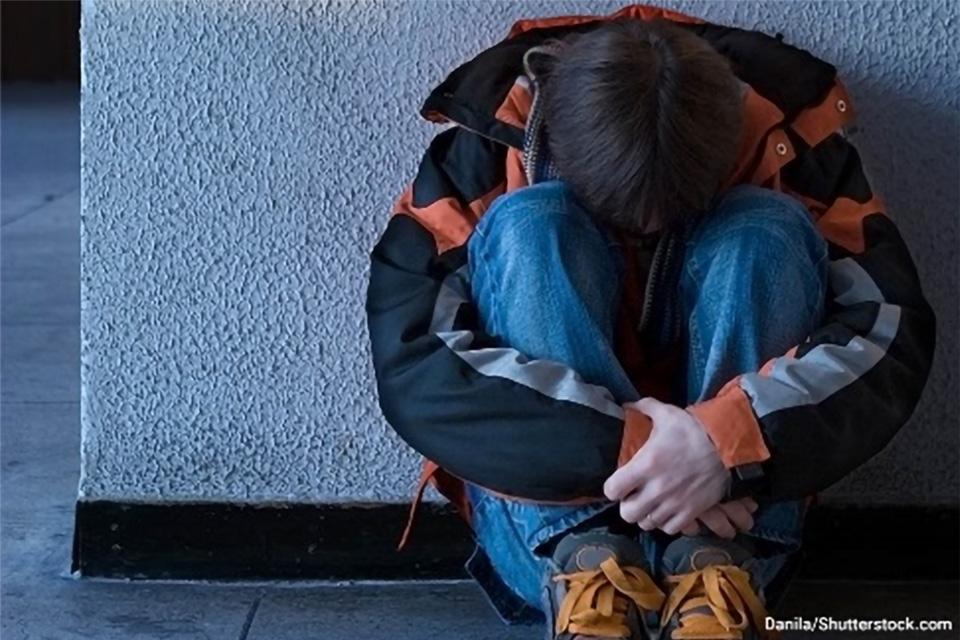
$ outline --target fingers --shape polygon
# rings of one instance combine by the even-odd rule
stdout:
[[[633,492],[641,488],[647,478],[647,473],[650,460],[642,448],[631,460],[616,470],[604,483],[604,494],[610,501],[620,501]],[[636,402],[623,405],[644,413],[655,423],[666,418],[669,414],[672,407],[653,398],[647,397]]]
[[[694,527],[695,531],[699,531],[696,518],[688,511],[682,511],[667,520],[661,528],[667,535],[675,535],[682,532],[686,528]]]
[[[730,523],[740,531],[747,532],[754,526],[754,520],[748,508],[740,501],[733,501],[731,502],[718,504],[717,508],[723,511],[726,515]]]
[[[684,536],[695,536],[699,534],[700,530],[700,525],[698,520],[694,520],[683,527],[680,531]]]
[[[678,514],[679,510],[677,505],[671,502],[663,502],[653,508],[649,513],[649,517],[642,517],[638,523],[643,530],[648,531],[655,529],[660,529],[671,535],[680,531],[680,525],[684,525],[694,518],[684,515],[682,517]]]
[[[607,498],[612,501],[618,501],[623,500],[630,494],[636,490],[641,483],[642,479],[642,469],[631,461],[618,469],[604,482],[604,493]]]
[[[670,405],[661,402],[652,397],[644,397],[638,401],[626,405],[637,410],[651,418],[654,422],[664,418],[670,409]]]
[[[715,534],[723,538],[732,539],[740,532],[749,532],[753,527],[755,522],[752,514],[759,507],[752,498],[745,498],[725,503],[720,503],[700,514],[697,518],[693,518],[684,510],[678,510],[674,503],[663,503],[655,505],[638,491],[626,499],[626,509],[621,502],[621,515],[624,520],[637,523],[642,530],[649,531],[659,529],[670,535],[680,534],[688,536],[700,535],[701,531],[700,523]]]
[[[644,520],[647,515],[652,515],[658,504],[655,500],[654,492],[648,486],[642,490],[633,492],[625,498],[621,500],[619,509],[621,518],[625,521],[636,523],[646,530],[657,527],[649,527],[650,523],[649,519]]]
[[[700,515],[699,520],[709,529],[722,538],[733,539],[736,534],[736,530],[733,524],[731,524],[725,512],[717,507],[713,507]]]

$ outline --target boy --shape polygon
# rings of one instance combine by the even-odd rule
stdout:
[[[390,423],[413,446],[444,469],[436,483],[469,517],[480,549],[469,566],[506,619],[539,613],[546,618],[549,638],[643,638],[661,628],[672,638],[741,638],[764,632],[764,601],[775,595],[788,558],[799,546],[806,497],[840,478],[884,445],[912,410],[930,365],[933,321],[900,238],[879,209],[849,154],[839,176],[822,177],[843,137],[802,113],[836,86],[830,71],[773,43],[720,35],[678,14],[658,13],[677,22],[650,21],[650,8],[630,8],[613,20],[521,32],[499,53],[521,57],[534,99],[523,119],[522,155],[505,129],[521,94],[511,91],[485,123],[443,84],[424,108],[461,124],[433,145],[374,253],[367,307],[381,404]],[[811,97],[780,94],[776,105],[753,89],[792,69],[800,74],[779,81],[808,87]],[[785,194],[787,176],[795,187],[816,185],[807,204]],[[864,206],[838,221],[845,198]],[[469,67],[448,78],[468,87]],[[761,67],[772,59],[784,66],[773,73]],[[760,70],[746,66],[746,54],[756,56]]]

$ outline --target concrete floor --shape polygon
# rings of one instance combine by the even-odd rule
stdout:
[[[77,579],[68,573],[73,513],[79,471],[79,110],[76,90],[17,86],[3,88],[2,133],[2,300],[0,440],[2,471],[2,600],[2,640],[137,639],[165,638],[235,640],[436,638],[487,639],[532,639],[542,637],[539,628],[504,628],[490,611],[476,587],[469,583],[406,583],[351,585],[270,583],[255,584],[126,582]],[[877,618],[952,619],[956,626],[958,592],[956,583],[799,582],[786,598],[780,618],[823,615],[839,618]],[[957,632],[891,635],[897,638],[960,638]],[[797,638],[852,637],[849,633],[787,634]],[[895,562],[896,558],[877,558],[877,562]]]

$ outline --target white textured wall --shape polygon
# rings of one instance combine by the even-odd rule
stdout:
[[[406,500],[417,471],[416,458],[390,431],[377,409],[363,310],[368,254],[396,196],[411,176],[434,128],[418,120],[417,109],[429,89],[457,64],[500,39],[516,18],[567,13],[610,13],[621,3],[536,1],[276,2],[85,0],[83,7],[82,387],[83,463],[81,495],[92,498],[269,501]],[[958,453],[957,319],[958,109],[956,10],[947,0],[922,3],[870,2],[676,2],[670,6],[719,22],[783,33],[788,40],[840,66],[861,113],[856,139],[873,179],[919,260],[919,267],[940,320],[940,348],[934,372],[917,416],[883,455],[829,493],[833,501],[943,504],[956,497]]]

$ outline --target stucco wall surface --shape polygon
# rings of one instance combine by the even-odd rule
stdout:
[[[407,499],[417,472],[417,457],[393,435],[377,409],[363,310],[369,250],[385,225],[392,201],[412,176],[435,127],[417,119],[421,99],[455,66],[501,38],[516,18],[573,13],[610,13],[622,2],[433,0],[398,2],[85,0],[83,6],[82,187],[82,497],[133,500],[343,501]],[[918,259],[927,292],[939,315],[941,340],[935,368],[917,415],[884,453],[827,494],[830,501],[865,503],[949,503],[957,497],[958,431],[957,333],[958,109],[956,10],[948,0],[922,2],[678,2],[668,5],[712,21],[773,32],[839,66],[860,112],[854,137],[872,178]]]

